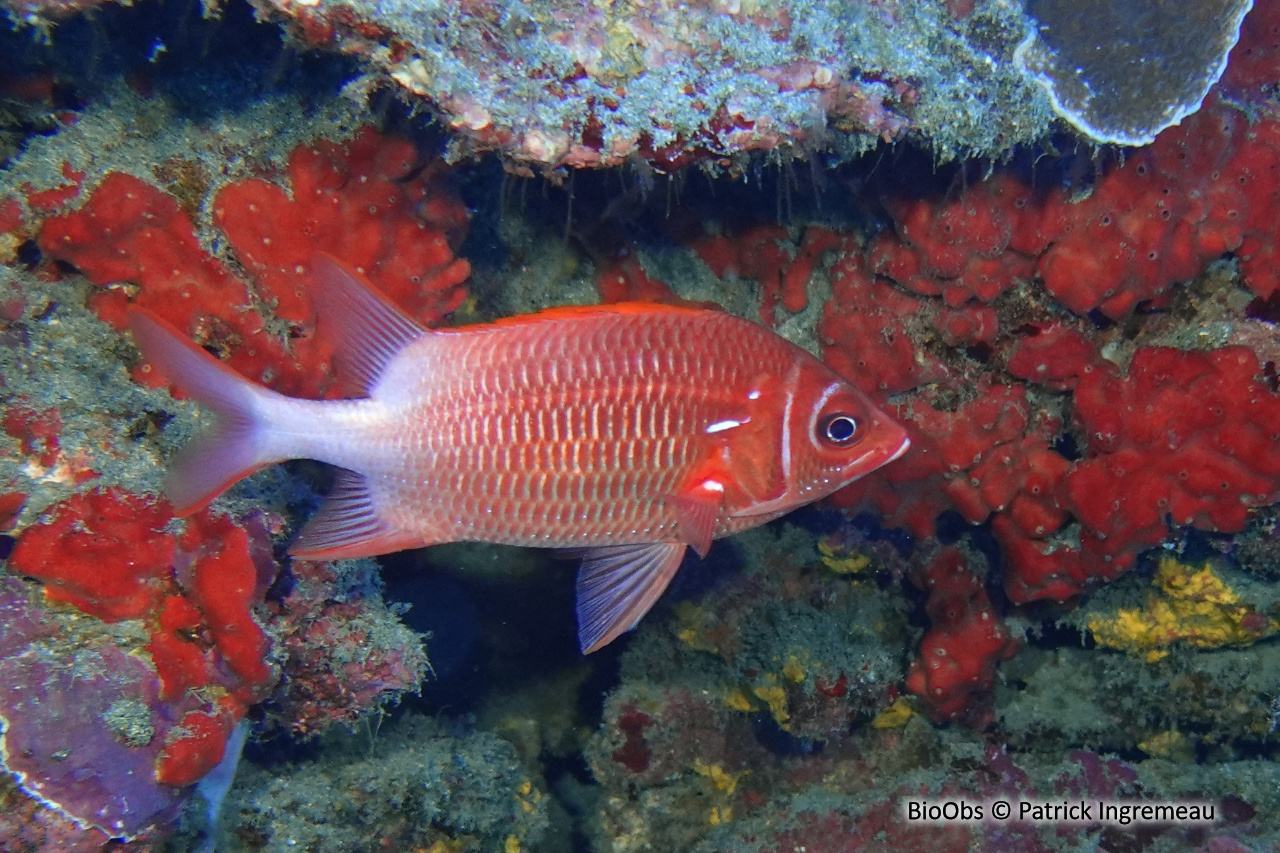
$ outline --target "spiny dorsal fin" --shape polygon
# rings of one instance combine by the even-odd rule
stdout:
[[[441,329],[441,333],[480,331],[487,328],[497,328],[535,324],[547,321],[579,319],[606,316],[673,314],[693,315],[714,313],[713,309],[701,306],[693,307],[680,306],[654,302],[634,301],[593,305],[571,305],[546,308],[531,313],[501,318],[485,323]]]

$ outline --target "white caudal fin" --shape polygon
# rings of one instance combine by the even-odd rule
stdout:
[[[203,431],[171,460],[163,489],[180,516],[197,511],[228,487],[262,467],[283,460],[281,456],[269,455],[264,413],[276,402],[288,399],[241,376],[181,334],[177,329],[145,309],[131,308],[128,316],[135,343],[149,362],[181,390],[216,415],[216,423]]]
[[[335,361],[343,378],[368,395],[377,384],[388,362],[409,344],[430,332],[403,313],[359,273],[326,254],[318,253],[311,260],[313,299],[320,322],[320,334],[333,341],[336,351]]]

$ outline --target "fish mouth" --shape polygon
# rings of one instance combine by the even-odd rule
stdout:
[[[870,448],[864,453],[844,466],[842,470],[842,478],[846,483],[855,481],[889,464],[904,455],[911,446],[910,438],[904,432],[900,442],[895,446],[883,441]]]

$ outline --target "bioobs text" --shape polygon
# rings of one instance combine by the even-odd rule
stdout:
[[[984,805],[971,803],[964,800],[937,802],[908,800],[905,804],[907,820],[912,821],[963,822],[983,820],[986,816]]]

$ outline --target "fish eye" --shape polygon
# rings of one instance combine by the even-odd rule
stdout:
[[[820,425],[819,430],[821,436],[830,442],[839,445],[847,444],[858,435],[858,422],[850,415],[843,413],[836,413],[826,417]]]

